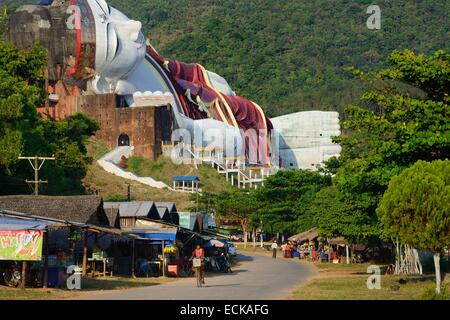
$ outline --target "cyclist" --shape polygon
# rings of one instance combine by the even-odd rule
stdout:
[[[200,259],[202,263],[201,262],[200,272],[200,276],[202,280],[202,284],[206,283],[205,282],[204,280],[205,266],[204,262],[205,260],[205,250],[199,245],[198,244],[192,253],[191,259],[193,258]]]

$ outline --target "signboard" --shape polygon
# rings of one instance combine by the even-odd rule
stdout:
[[[193,226],[193,225],[191,222],[191,218],[192,216],[190,212],[183,212],[179,213],[179,225],[182,227],[186,229],[192,230]],[[194,222],[195,220],[195,215],[194,217]]]
[[[0,260],[34,261],[40,261],[42,257],[43,237],[43,230],[12,230],[4,231],[0,230]]]

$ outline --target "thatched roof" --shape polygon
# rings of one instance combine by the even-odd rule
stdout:
[[[101,226],[109,226],[108,218],[103,209],[103,199],[99,196],[40,196],[18,195],[16,196],[0,196],[0,209],[26,213],[38,216],[64,220]]]
[[[316,228],[314,228],[302,233],[300,233],[289,238],[289,240],[294,241],[301,241],[312,240],[318,237],[318,229]]]
[[[179,216],[177,211],[176,204],[175,202],[155,202],[155,204],[158,209],[158,211],[161,212],[161,210],[159,209],[163,208],[167,208],[169,214],[169,218],[163,219],[165,218],[160,218],[166,221],[170,221],[170,222],[178,225],[179,223]],[[161,214],[160,212],[160,216],[161,216]]]
[[[338,237],[336,238],[328,239],[328,244],[333,245],[348,244],[348,243],[344,237]]]

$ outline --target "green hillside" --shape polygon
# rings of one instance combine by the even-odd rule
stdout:
[[[419,1],[403,0],[390,1],[354,0],[317,0],[313,1],[299,0],[148,0],[132,1],[110,0],[109,3],[135,19],[143,22],[146,35],[161,55],[189,62],[198,62],[225,77],[237,93],[254,100],[269,110],[272,116],[294,111],[316,109],[343,110],[343,105],[360,96],[360,83],[353,81],[343,68],[352,65],[375,69],[383,64],[387,55],[393,50],[408,48],[424,53],[431,53],[438,49],[450,50],[450,0],[423,0]],[[382,11],[382,30],[370,30],[366,27],[367,7],[372,4],[378,4]]]
[[[368,6],[375,3],[371,0],[286,0],[282,1],[270,0],[108,0],[109,4],[116,7],[132,18],[143,22],[145,33],[160,54],[188,62],[197,62],[224,76],[237,93],[258,102],[273,116],[295,111],[317,109],[342,111],[345,104],[357,99],[361,92],[361,83],[353,80],[344,68],[351,65],[373,70],[382,66],[388,53],[396,49],[409,48],[428,55],[438,49],[450,50],[450,0],[381,0],[376,2],[382,9],[382,30],[369,30],[365,24],[369,16],[366,12]],[[15,5],[33,1],[12,1]]]

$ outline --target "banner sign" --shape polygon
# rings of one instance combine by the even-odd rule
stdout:
[[[18,230],[4,231],[0,230],[0,260],[34,261],[39,261],[42,259],[43,237],[43,230]]]

